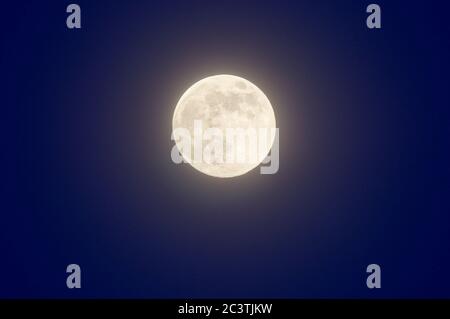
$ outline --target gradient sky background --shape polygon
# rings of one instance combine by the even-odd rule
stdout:
[[[0,291],[1,298],[26,297],[127,297],[131,298],[202,297],[333,297],[450,297],[450,205],[449,6],[446,1],[377,1],[382,7],[382,30],[369,30],[365,25],[367,1],[244,1],[76,1],[82,8],[82,30],[68,30],[65,26],[67,1],[18,1],[2,4],[1,31],[1,122]],[[237,179],[216,179],[203,175],[186,165],[175,165],[170,161],[172,113],[180,96],[192,84],[205,76],[227,73],[247,78],[261,88],[272,102],[280,129],[280,172],[275,175],[260,175],[257,169]],[[72,262],[82,267],[82,290],[67,290],[65,267]],[[377,262],[382,268],[382,290],[369,290],[366,286],[366,265]]]

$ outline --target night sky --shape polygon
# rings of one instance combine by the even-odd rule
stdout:
[[[366,27],[368,1],[104,1],[73,1],[81,6],[82,28],[70,30],[66,27],[66,7],[71,1],[10,1],[1,5],[0,30],[1,117],[0,298],[211,298],[215,297],[318,298],[365,298],[450,297],[450,87],[448,1],[376,1],[382,8],[382,29],[372,31]],[[258,169],[234,179],[217,179],[200,173],[188,165],[176,165],[170,160],[172,115],[178,99],[191,84],[207,76],[225,73],[245,77],[263,90],[272,103],[280,132],[280,171],[274,175],[260,175]],[[82,289],[66,288],[66,265],[76,263],[82,268]],[[373,263],[381,265],[382,288],[369,290],[366,285],[366,266]]]

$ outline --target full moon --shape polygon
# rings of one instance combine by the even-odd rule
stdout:
[[[245,79],[237,76],[221,74],[208,77],[195,83],[182,95],[177,104],[174,112],[172,124],[174,130],[178,128],[185,128],[193,137],[195,133],[195,122],[201,121],[203,131],[212,128],[221,130],[224,134],[227,129],[251,129],[257,132],[267,129],[266,143],[256,142],[249,139],[250,144],[245,151],[245,155],[249,154],[251,147],[258,147],[258,154],[255,161],[234,162],[218,161],[193,161],[193,152],[188,152],[182,146],[180,141],[176,139],[176,145],[184,160],[200,172],[214,177],[225,178],[240,176],[257,167],[267,156],[274,142],[276,125],[275,115],[271,104],[268,98],[256,85]],[[227,144],[223,152],[224,158],[231,154],[237,154],[243,151],[235,146]],[[203,141],[203,146],[207,142]]]

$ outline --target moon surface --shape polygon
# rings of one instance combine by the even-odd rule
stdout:
[[[173,129],[182,128],[187,129],[192,137],[194,136],[194,121],[201,121],[203,132],[210,127],[221,130],[225,137],[225,132],[228,128],[237,129],[255,129],[257,133],[261,129],[267,129],[267,143],[258,143],[258,155],[255,161],[236,162],[216,161],[193,161],[194,150],[189,154],[181,145],[180,141],[176,140],[177,147],[184,159],[196,169],[205,174],[216,177],[225,178],[243,175],[259,165],[268,154],[274,142],[276,125],[275,115],[271,103],[264,93],[256,85],[245,79],[237,76],[222,74],[205,78],[193,84],[181,97],[176,106],[173,117]],[[228,145],[223,147],[224,159],[228,154],[236,154],[242,150],[233,145]],[[256,145],[248,145],[245,154],[249,153],[250,146],[256,147]],[[248,143],[256,144],[254,140],[248,139]],[[204,147],[206,142],[202,141]],[[261,136],[257,135],[260,140]]]

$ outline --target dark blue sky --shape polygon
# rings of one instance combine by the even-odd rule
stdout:
[[[3,4],[0,30],[2,178],[0,216],[0,297],[284,297],[295,298],[334,297],[450,297],[450,179],[449,30],[447,2],[378,1],[382,8],[382,30],[369,30],[365,25],[367,1],[78,1],[82,11],[82,30],[68,30],[65,26],[67,1],[17,1]],[[264,91],[273,104],[280,132],[280,171],[275,175],[260,175],[257,170],[237,179],[215,179],[171,162],[171,119],[176,102],[187,87],[203,77],[223,73],[234,74],[249,79]],[[65,285],[67,264],[78,263],[82,269],[82,290],[68,290]],[[382,265],[382,290],[366,289],[366,265],[373,263]]]

